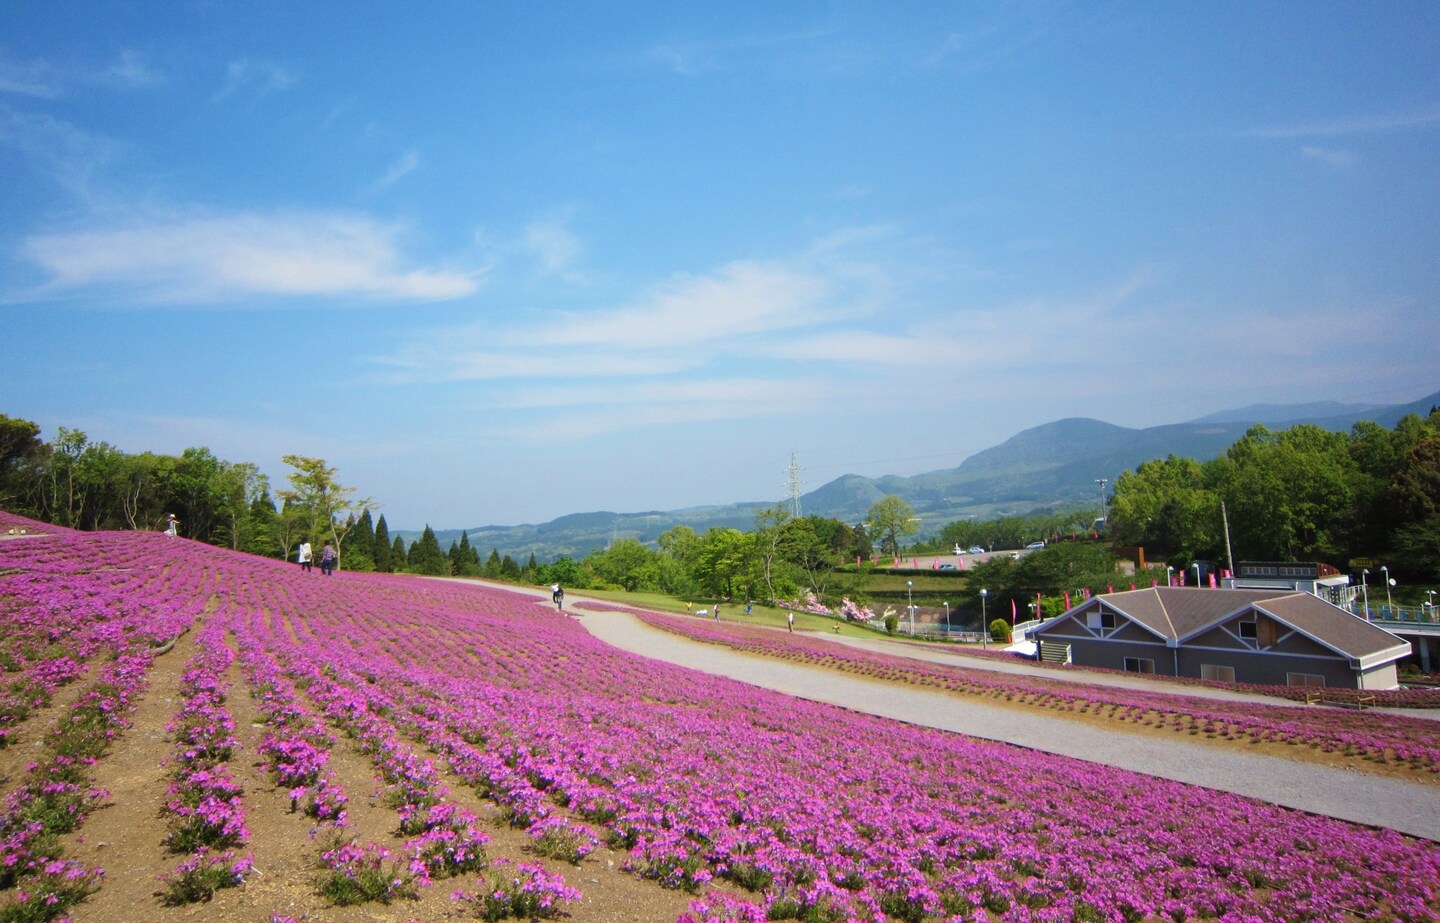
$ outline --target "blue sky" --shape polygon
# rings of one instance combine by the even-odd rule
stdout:
[[[1440,4],[1422,3],[565,3],[56,3],[0,5],[0,413],[80,430],[127,451],[177,452],[201,444],[229,461],[252,461],[283,484],[285,452],[324,457],[399,529],[536,522],[584,510],[632,511],[783,498],[792,451],[809,490],[843,474],[910,474],[947,467],[1028,427],[1074,415],[1145,427],[1260,402],[1408,403],[1440,388]]]

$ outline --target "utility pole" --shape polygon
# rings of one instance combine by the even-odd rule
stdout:
[[[1228,515],[1224,501],[1221,501],[1222,515],[1222,520],[1225,538],[1227,563],[1231,572],[1233,578],[1236,573],[1236,565],[1231,547],[1230,532],[1228,522]]]

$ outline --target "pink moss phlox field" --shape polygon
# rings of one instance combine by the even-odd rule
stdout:
[[[1126,921],[1434,921],[1440,913],[1440,848],[1431,843],[1153,778],[855,714],[617,652],[587,635],[578,623],[525,596],[473,586],[404,577],[342,573],[324,580],[287,565],[144,534],[8,542],[0,546],[0,572],[26,572],[42,544],[69,547],[36,565],[48,567],[69,556],[71,571],[123,561],[146,601],[165,598],[192,617],[202,611],[232,633],[252,695],[275,702],[267,732],[325,748],[314,721],[321,718],[367,751],[400,826],[430,831],[469,820],[451,807],[445,785],[463,783],[491,800],[518,830],[547,829],[558,816],[584,823],[626,856],[634,874],[697,894],[687,919]],[[382,858],[352,843],[348,867],[360,872]],[[307,792],[315,773],[305,772],[292,789]]]
[[[744,625],[707,622],[659,614],[635,612],[646,623],[703,642],[721,644],[747,652],[845,669],[879,679],[926,684],[959,692],[1071,711],[1101,711],[1116,719],[1216,736],[1289,744],[1404,767],[1428,774],[1440,773],[1440,724],[1429,720],[1388,714],[1382,723],[1371,715],[1333,709],[1300,709],[1288,706],[1225,702],[1198,697],[1007,675],[978,669],[924,663],[902,657],[843,647],[821,640]]]

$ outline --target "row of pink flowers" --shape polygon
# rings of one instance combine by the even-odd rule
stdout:
[[[1174,694],[1058,681],[924,663],[911,659],[834,645],[821,640],[781,634],[754,626],[702,623],[661,614],[635,613],[648,623],[699,640],[763,655],[816,663],[880,678],[934,686],[961,693],[1020,702],[1064,711],[1087,712],[1103,709],[1116,720],[1196,732],[1210,736],[1289,744],[1434,774],[1440,772],[1440,724],[1426,719],[1389,715],[1382,725],[1367,715],[1341,710],[1305,710],[1287,706],[1228,702]]]
[[[226,706],[227,685],[222,677],[233,661],[233,652],[224,644],[222,627],[212,622],[199,632],[195,653],[181,679],[181,703],[167,727],[174,743],[171,766],[172,782],[167,791],[165,808],[169,829],[165,844],[171,852],[185,854],[185,860],[162,878],[162,900],[169,905],[208,901],[217,890],[242,884],[253,863],[253,856],[236,854],[235,848],[244,844],[249,835],[245,825],[243,793],[226,766],[239,749],[234,720]]]

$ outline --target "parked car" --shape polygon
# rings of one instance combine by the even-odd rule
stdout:
[[[985,549],[979,546],[972,546],[968,549],[968,553],[974,555],[981,554],[985,553]]]
[[[1038,541],[1028,544],[1026,547],[1027,550],[1038,550],[1046,547],[1046,543],[1043,541]]]
[[[956,570],[956,565],[949,563],[942,563],[938,565],[938,570]]]

